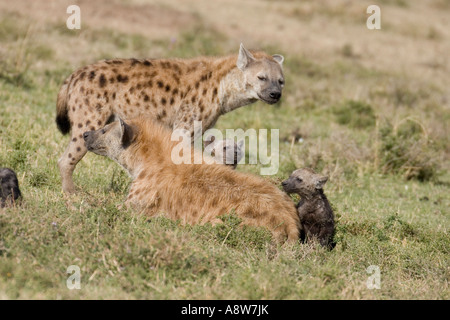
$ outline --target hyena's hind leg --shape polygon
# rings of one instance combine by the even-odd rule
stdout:
[[[69,144],[64,153],[58,161],[59,170],[61,175],[63,192],[71,194],[75,192],[75,186],[73,182],[73,172],[78,162],[84,157],[87,152],[84,142],[83,135],[84,132],[89,131],[96,130],[104,126],[114,120],[114,114],[107,111],[106,112],[94,113],[92,112],[88,113],[90,119],[86,120],[81,117],[77,117],[77,114],[72,114],[72,118],[74,119],[71,130],[71,136]]]
[[[75,188],[72,175],[75,168],[77,164],[84,156],[88,152],[84,144],[83,135],[83,130],[73,130],[69,144],[65,151],[58,161],[58,164],[61,176],[62,182],[62,188],[65,193],[75,193]]]

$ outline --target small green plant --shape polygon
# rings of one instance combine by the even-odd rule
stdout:
[[[429,139],[424,127],[417,121],[411,118],[407,118],[394,127],[387,121],[380,130],[381,149],[380,147],[381,171],[385,173],[401,174],[407,179],[416,179],[420,181],[427,181],[436,177],[439,169],[435,150],[433,144]]]
[[[372,106],[364,102],[360,101],[349,100],[333,108],[333,112],[335,116],[338,123],[342,125],[346,125],[352,128],[361,129],[369,128],[374,126],[376,121],[376,117]]]

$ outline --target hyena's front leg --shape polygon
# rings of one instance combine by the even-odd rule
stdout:
[[[78,162],[83,158],[87,151],[84,142],[81,130],[75,130],[73,128],[70,142],[64,153],[58,161],[58,164],[61,176],[62,182],[62,188],[65,193],[75,193],[75,188],[72,175],[75,168]]]

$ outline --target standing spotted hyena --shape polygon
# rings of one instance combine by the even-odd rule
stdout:
[[[280,55],[271,56],[261,52],[251,53],[241,45],[238,55],[222,57],[205,57],[190,59],[121,59],[101,61],[75,71],[63,84],[58,95],[56,120],[59,130],[64,134],[71,132],[70,143],[58,163],[62,179],[63,191],[70,193],[75,191],[72,176],[75,167],[87,151],[84,145],[82,136],[85,131],[99,129],[117,117],[127,119],[144,115],[156,119],[171,129],[187,129],[193,137],[193,121],[202,121],[202,133],[214,125],[219,116],[242,106],[261,100],[270,104],[276,103],[281,97],[284,80],[282,65],[284,58]]]
[[[242,223],[253,226],[260,226],[268,228],[276,241],[282,242],[286,240],[294,241],[298,240],[301,227],[300,221],[294,204],[290,197],[271,183],[257,176],[239,172],[220,164],[175,164],[172,160],[172,149],[178,142],[171,141],[171,131],[161,124],[147,118],[138,118],[125,121],[120,119],[95,131],[88,131],[83,134],[87,150],[114,160],[127,170],[133,180],[126,203],[135,210],[152,216],[162,214],[169,218],[191,224],[212,223],[220,223],[219,216],[233,212],[242,219]],[[192,159],[196,156],[196,150],[191,153]]]

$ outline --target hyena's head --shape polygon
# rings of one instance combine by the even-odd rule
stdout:
[[[116,161],[123,165],[120,160],[123,151],[128,148],[135,139],[136,135],[136,128],[124,122],[124,121],[120,119],[111,123],[100,129],[91,131],[84,132],[83,137],[85,141],[85,145],[88,150],[96,154],[104,156]]]
[[[214,136],[208,136],[205,141],[205,150],[209,151],[211,155],[216,161],[216,163],[224,164],[236,169],[237,165],[240,161],[244,155],[243,145],[245,140],[241,140],[236,143],[233,139],[228,139],[216,140]]]
[[[282,186],[285,192],[289,193],[294,193],[298,194],[303,197],[307,197],[316,194],[319,190],[323,189],[323,187],[329,178],[316,173],[312,170],[308,168],[302,168],[294,171],[290,176],[290,177],[282,182]]]
[[[271,57],[256,58],[241,44],[237,61],[237,68],[242,71],[244,75],[244,79],[247,92],[255,99],[261,100],[269,104],[273,104],[279,101],[281,97],[284,84],[284,77],[282,68],[282,64],[284,60],[283,56],[276,54]]]

